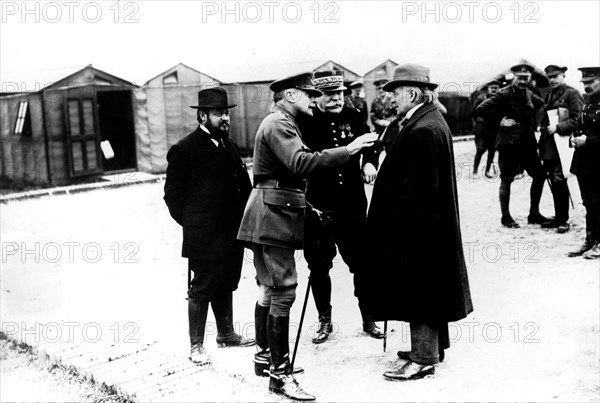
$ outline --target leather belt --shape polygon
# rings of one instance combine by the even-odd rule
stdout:
[[[286,189],[290,189],[297,190],[302,192],[306,192],[306,181],[300,180],[273,179],[261,177],[254,177],[254,188],[275,189],[280,189],[278,188]]]

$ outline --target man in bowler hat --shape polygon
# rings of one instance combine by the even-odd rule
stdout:
[[[309,176],[307,190],[307,200],[326,217],[326,222],[322,223],[312,215],[308,215],[306,221],[304,254],[310,273],[312,292],[319,316],[319,327],[312,341],[317,344],[327,341],[333,330],[331,297],[332,285],[329,273],[333,266],[333,261],[338,251],[353,275],[354,288],[361,314],[363,331],[377,339],[385,337],[372,319],[371,310],[364,300],[362,294],[369,267],[368,254],[364,253],[362,246],[367,236],[365,226],[366,220],[367,200],[363,181],[370,182],[375,179],[377,155],[369,154],[370,147],[362,153],[356,154],[346,163],[322,169],[317,174]],[[359,136],[372,131],[355,108],[345,106],[343,102],[343,92],[345,88],[342,73],[334,70],[314,72],[313,85],[324,94],[318,99],[312,118],[307,116],[299,120],[299,125],[307,146],[314,152],[347,145]]]
[[[290,310],[296,296],[297,276],[294,254],[296,249],[302,249],[304,241],[304,221],[307,204],[305,196],[307,175],[318,173],[320,169],[349,162],[350,158],[364,148],[372,145],[376,138],[373,134],[359,137],[347,145],[313,152],[306,146],[296,121],[302,115],[312,115],[315,107],[315,101],[322,93],[313,86],[311,73],[307,72],[275,81],[269,87],[274,93],[275,110],[264,119],[257,132],[255,140],[253,173],[255,185],[250,195],[237,237],[253,249],[259,294],[256,310],[256,320],[257,344],[264,349],[255,355],[255,371],[259,371],[266,361],[269,365],[269,390],[292,399],[306,401],[316,399],[301,388],[294,377],[289,355],[289,328]]]
[[[519,228],[520,226],[513,218],[509,209],[511,185],[517,175],[522,174],[524,169],[532,178],[530,190],[530,208],[528,218],[528,224],[543,224],[551,221],[540,214],[539,207],[546,176],[541,164],[537,149],[535,134],[537,123],[535,119],[536,114],[544,105],[544,100],[532,92],[528,87],[534,68],[528,64],[519,64],[510,68],[514,75],[512,85],[505,87],[479,105],[476,109],[476,114],[486,119],[494,120],[499,122],[499,129],[496,141],[496,147],[499,153],[499,164],[501,181],[499,191],[499,198],[501,209],[501,224],[508,228]]]
[[[577,123],[574,135],[571,139],[571,144],[575,149],[570,170],[577,178],[584,206],[586,210],[586,237],[580,248],[569,253],[569,257],[583,256],[585,259],[594,260],[600,259],[600,129],[600,67],[583,67],[578,69],[582,72],[582,80],[587,98]]]
[[[367,219],[367,228],[372,237],[369,251],[376,259],[371,266],[370,296],[374,308],[374,319],[406,321],[410,323],[411,351],[399,351],[400,365],[384,373],[385,380],[405,381],[418,379],[434,373],[434,365],[444,359],[444,349],[449,348],[448,322],[462,320],[473,310],[462,243],[451,131],[434,103],[425,104],[425,91],[437,89],[437,84],[430,81],[428,68],[413,64],[396,66],[393,79],[383,89],[394,93],[397,105],[398,116],[405,118],[402,128],[390,147],[377,175]],[[431,245],[432,236],[435,240],[435,249]]]
[[[540,156],[542,160],[544,169],[549,180],[554,203],[555,213],[554,219],[548,223],[541,225],[545,228],[556,228],[558,233],[565,233],[571,228],[568,222],[569,216],[569,198],[570,194],[564,170],[570,168],[562,166],[556,142],[557,136],[568,137],[574,133],[577,120],[583,105],[583,97],[576,89],[566,85],[564,81],[567,68],[554,65],[549,65],[544,69],[552,89],[544,96],[545,106],[545,111],[541,125],[541,135],[538,143]],[[549,118],[553,114],[557,120],[551,122]]]
[[[226,90],[217,87],[198,91],[198,105],[190,107],[197,109],[198,128],[171,147],[167,155],[168,164],[164,192],[164,198],[173,219],[183,227],[182,257],[188,257],[188,268],[193,274],[188,290],[189,333],[191,346],[191,361],[199,365],[210,365],[210,358],[203,347],[209,302],[212,307],[217,327],[217,343],[219,347],[246,346],[254,345],[254,339],[250,339],[236,333],[234,329],[232,292],[237,289],[240,278],[243,258],[243,244],[236,239],[237,232],[251,187],[250,181],[245,164],[241,160],[236,142],[228,137],[230,126],[230,109],[237,105],[228,103]]]

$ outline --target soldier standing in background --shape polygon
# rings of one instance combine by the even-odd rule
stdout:
[[[582,73],[582,81],[588,98],[577,122],[575,133],[570,142],[575,149],[570,171],[577,176],[583,202],[586,209],[586,237],[582,246],[577,250],[569,253],[568,257],[582,256],[587,259],[600,259],[600,131],[600,67],[578,68]]]
[[[545,179],[545,173],[542,167],[537,151],[537,145],[534,131],[536,127],[535,114],[544,106],[544,101],[529,90],[528,86],[534,68],[527,64],[519,64],[510,68],[514,75],[512,85],[502,89],[479,105],[476,110],[477,115],[488,119],[500,121],[496,146],[499,152],[500,182],[499,197],[502,215],[501,220],[502,225],[509,228],[520,228],[519,224],[514,221],[509,210],[511,184],[517,175],[525,170],[533,179],[530,190],[530,210],[528,218],[528,224],[541,224],[550,221],[539,213],[539,207]]]
[[[370,113],[371,121],[377,134],[381,135],[387,126],[389,126],[392,119],[396,113],[392,100],[383,89],[383,86],[389,81],[386,79],[379,79],[372,82],[376,88],[377,94],[376,98],[372,100]]]
[[[553,220],[541,226],[545,228],[556,228],[558,233],[566,233],[571,228],[568,222],[569,216],[569,190],[563,170],[569,167],[562,167],[556,141],[556,136],[572,136],[583,104],[583,98],[577,90],[564,83],[565,73],[568,67],[560,67],[556,65],[550,65],[544,68],[553,89],[545,95],[545,111],[541,125],[541,135],[538,143],[540,156],[542,160],[544,169],[549,180],[555,208],[555,216]],[[555,118],[552,123],[549,118],[552,113]]]
[[[490,178],[494,177],[490,173],[495,155],[495,145],[499,122],[495,120],[489,120],[477,115],[476,110],[481,103],[495,94],[496,94],[500,87],[500,81],[492,81],[487,86],[485,94],[480,94],[475,101],[472,110],[472,115],[476,122],[473,131],[475,138],[476,151],[473,168],[473,176],[478,178],[478,170],[483,154],[488,151],[485,173],[485,177]]]
[[[357,109],[361,116],[363,124],[367,124],[369,115],[368,113],[366,100],[364,98],[363,87],[363,80],[359,79],[351,83],[349,86],[351,90],[351,94],[347,95],[344,100],[345,102],[345,107]]]

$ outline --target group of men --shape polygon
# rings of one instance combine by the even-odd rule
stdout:
[[[517,64],[510,69],[515,74],[511,84],[499,90],[500,83],[496,81],[487,84],[487,93],[478,97],[474,105],[476,154],[473,172],[476,176],[483,153],[488,152],[485,175],[490,177],[495,150],[499,153],[500,184],[499,197],[501,209],[501,225],[510,228],[520,228],[519,224],[513,219],[509,208],[511,182],[525,170],[531,177],[529,224],[538,224],[545,228],[555,228],[558,233],[569,232],[569,205],[570,195],[566,175],[569,169],[577,177],[586,213],[586,239],[581,247],[567,254],[571,257],[582,256],[587,259],[600,259],[599,224],[600,173],[596,156],[600,155],[600,149],[598,145],[600,124],[598,100],[600,85],[600,68],[579,68],[582,73],[581,81],[588,96],[585,106],[583,97],[577,90],[565,84],[566,67],[550,64],[544,69],[550,84],[550,89],[543,98],[535,93],[530,87],[534,67],[528,64]],[[539,207],[544,185],[547,180],[554,200],[555,215],[553,219],[548,219],[540,214]],[[572,163],[568,166],[564,166],[568,152],[562,145],[567,144],[574,149]],[[538,113],[541,113],[539,142],[535,136]]]
[[[332,331],[331,279],[329,275],[337,249],[354,276],[354,289],[361,315],[363,332],[376,339],[386,337],[375,321],[400,320],[411,323],[411,351],[398,351],[398,366],[384,373],[385,380],[402,381],[418,379],[433,373],[449,346],[448,323],[465,318],[473,309],[462,245],[451,133],[432,94],[438,85],[430,81],[428,68],[410,63],[395,68],[393,80],[381,83],[381,90],[392,94],[397,116],[372,134],[362,109],[348,104],[343,95],[346,88],[341,73],[334,71],[304,73],[272,82],[274,109],[263,121],[256,134],[251,182],[235,142],[229,138],[229,105],[226,91],[218,87],[198,92],[198,129],[169,149],[164,197],[173,218],[183,227],[183,256],[189,259],[188,289],[190,360],[199,365],[211,364],[203,344],[208,307],[210,303],[217,323],[218,347],[255,346],[254,364],[256,376],[269,376],[269,390],[295,400],[314,401],[315,397],[302,389],[294,375],[305,371],[294,366],[289,347],[290,311],[295,300],[298,280],[294,255],[297,249],[303,249],[310,273],[309,280],[320,321],[313,343],[328,341]],[[595,88],[577,130],[581,134],[573,140],[577,159],[589,169],[576,168],[588,214],[590,231],[597,222],[598,193],[597,155],[600,73],[589,86]],[[253,251],[259,295],[255,307],[255,340],[236,333],[233,327],[232,296],[240,278],[244,246]],[[500,149],[503,186],[509,185],[517,163],[531,163],[530,124],[523,112],[499,108],[499,100],[492,97],[481,104],[482,117],[502,115],[503,127],[524,126],[527,131],[507,130],[530,147]],[[514,87],[514,97],[522,96],[533,113],[533,96]],[[375,182],[369,211],[363,182]],[[392,139],[385,145],[381,140],[388,128],[394,128]],[[435,233],[436,253],[431,256],[429,238]],[[536,191],[543,168],[535,166]],[[388,154],[382,160],[377,154],[384,145]],[[597,242],[597,231],[586,242]]]

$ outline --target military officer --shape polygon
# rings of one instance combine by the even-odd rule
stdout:
[[[492,96],[497,93],[500,87],[500,82],[495,80],[487,84],[485,94],[480,94],[476,99],[474,103],[472,113],[475,120],[475,125],[473,131],[475,138],[476,152],[474,160],[473,171],[474,178],[478,176],[478,170],[483,154],[487,151],[487,159],[485,171],[485,176],[489,178],[494,176],[490,173],[495,155],[495,143],[498,130],[498,121],[486,119],[477,115],[476,110],[481,103]]]
[[[364,98],[363,87],[364,87],[362,78],[349,84],[351,94],[347,95],[344,100],[346,108],[353,108],[358,110],[361,116],[363,123],[367,125],[368,117],[369,117],[368,113],[367,104]]]
[[[367,263],[361,245],[365,240],[365,231],[367,200],[362,176],[369,182],[373,180],[376,172],[372,154],[363,155],[364,170],[361,170],[361,154],[355,154],[347,163],[323,169],[308,178],[307,201],[322,213],[326,220],[326,225],[322,225],[315,217],[308,216],[306,221],[305,238],[305,256],[310,272],[311,288],[319,316],[319,326],[312,343],[324,343],[333,331],[331,297],[332,285],[329,273],[333,266],[333,260],[336,255],[336,244],[340,254],[354,276],[354,287],[362,317],[362,326],[364,331],[374,338],[383,338],[383,334],[372,320],[371,310],[362,298],[361,290],[366,281]],[[312,117],[307,116],[298,121],[307,146],[313,151],[320,151],[350,144],[356,137],[370,132],[370,128],[363,120],[360,113],[354,108],[343,106],[343,95],[344,87],[342,73],[337,71],[323,71],[315,73],[313,83],[323,94],[318,100]]]
[[[582,72],[582,81],[587,95],[587,99],[576,125],[575,133],[571,139],[571,143],[575,149],[570,171],[577,176],[583,202],[586,209],[586,237],[582,246],[577,250],[571,252],[567,255],[571,257],[582,256],[587,259],[600,259],[600,158],[597,158],[600,154],[600,67],[586,67],[578,69]]]
[[[546,174],[549,179],[555,207],[555,219],[541,226],[545,228],[556,228],[558,233],[566,233],[570,227],[568,222],[569,216],[569,190],[560,159],[556,142],[556,136],[571,136],[574,131],[579,114],[583,105],[583,98],[577,90],[564,84],[566,68],[555,65],[549,65],[544,69],[549,80],[552,90],[545,95],[545,111],[541,126],[541,134],[539,142],[539,152]],[[550,121],[551,114],[556,118]]]
[[[500,126],[496,142],[496,147],[499,152],[499,162],[501,183],[499,193],[502,217],[501,224],[509,228],[519,228],[519,224],[512,218],[509,208],[510,196],[510,187],[516,176],[525,170],[533,179],[530,190],[530,209],[527,223],[534,224],[540,224],[550,221],[539,213],[539,206],[544,184],[545,176],[537,151],[537,145],[534,131],[536,127],[535,114],[544,106],[544,101],[527,88],[534,69],[530,64],[519,64],[510,68],[514,75],[512,85],[504,88],[486,100],[476,108],[476,113],[486,119],[497,120]]]
[[[384,85],[390,80],[384,79],[378,79],[373,82],[374,86],[376,87],[377,95],[371,104],[370,117],[376,132],[380,135],[382,134],[386,127],[390,125],[392,119],[396,113],[393,101],[386,93],[383,89]]]
[[[269,390],[295,400],[315,400],[313,396],[304,391],[295,380],[289,354],[289,329],[290,311],[296,295],[297,277],[294,254],[296,249],[302,249],[304,244],[304,223],[306,203],[305,193],[307,176],[324,168],[346,163],[363,148],[372,146],[377,136],[366,134],[355,139],[347,145],[312,153],[305,144],[297,123],[299,116],[313,114],[316,98],[323,93],[313,87],[311,72],[274,81],[269,87],[274,93],[275,110],[264,119],[259,127],[255,140],[253,173],[254,183],[238,233],[238,239],[246,242],[253,250],[259,293],[257,308],[260,323],[256,323],[256,329],[264,329],[260,338],[265,350],[256,354],[270,356],[270,374]],[[261,365],[261,361],[255,355],[255,365]]]

